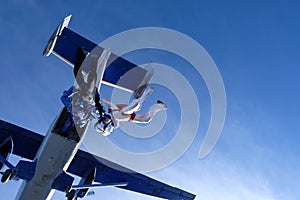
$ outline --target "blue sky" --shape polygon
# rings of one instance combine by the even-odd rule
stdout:
[[[267,200],[284,199],[293,200],[299,199],[300,195],[298,188],[300,184],[299,157],[300,148],[298,142],[300,138],[298,129],[300,96],[298,92],[300,86],[298,78],[300,61],[298,54],[300,28],[299,23],[300,15],[298,11],[299,3],[292,0],[230,1],[192,1],[186,2],[166,1],[91,1],[87,4],[83,1],[51,1],[45,2],[30,0],[15,0],[0,4],[0,53],[1,57],[0,102],[0,118],[40,133],[45,133],[54,117],[62,106],[59,99],[61,92],[72,84],[71,68],[54,56],[47,58],[42,56],[43,49],[51,33],[61,20],[68,14],[73,14],[70,28],[95,42],[100,42],[113,35],[129,29],[148,26],[169,28],[186,34],[201,44],[214,60],[223,78],[227,97],[227,115],[223,131],[219,141],[209,156],[202,160],[198,160],[198,152],[210,119],[210,110],[209,95],[201,77],[191,75],[192,71],[185,70],[188,64],[177,58],[167,54],[150,51],[126,55],[128,59],[138,64],[153,61],[170,65],[189,77],[200,101],[201,117],[199,132],[191,147],[179,160],[167,168],[148,174],[162,181],[195,193],[198,199],[212,200],[217,199],[233,200],[238,199],[257,199]],[[154,199],[112,188],[96,189],[96,195],[87,199],[112,199],[112,193],[115,199]],[[140,152],[146,151],[139,145],[133,150],[131,140],[122,140],[127,137],[117,132],[110,138],[113,142],[129,150]],[[6,185],[0,185],[0,191],[3,199],[14,199],[20,183],[11,182]],[[164,90],[158,86],[157,92],[149,99],[150,103],[161,97],[159,92]],[[167,141],[173,136],[165,130],[159,136]],[[167,124],[177,120],[178,115],[168,114]],[[168,100],[173,98],[170,93],[165,99],[172,109],[177,106]],[[63,194],[57,192],[52,199],[63,199]],[[159,141],[150,141],[154,147],[159,147]],[[149,145],[149,150],[156,149]]]

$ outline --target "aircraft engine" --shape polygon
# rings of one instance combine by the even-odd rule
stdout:
[[[9,138],[5,138],[4,140],[0,141],[0,156],[5,159],[8,160],[9,156],[12,152],[13,148],[13,141],[11,137],[7,137]],[[1,171],[4,165],[1,161],[0,163],[0,169]]]

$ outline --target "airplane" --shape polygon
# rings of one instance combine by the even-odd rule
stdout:
[[[51,125],[45,136],[30,130],[26,129],[0,119],[0,170],[6,166],[6,171],[2,172],[1,182],[5,183],[11,180],[23,180],[21,187],[15,199],[20,200],[26,200],[31,199],[38,200],[51,199],[55,190],[65,192],[67,200],[72,200],[86,197],[90,192],[91,188],[110,186],[132,191],[159,198],[177,200],[191,200],[195,198],[195,195],[178,188],[171,186],[154,179],[111,162],[110,161],[79,149],[81,143],[87,131],[88,123],[83,127],[78,127],[72,128],[68,134],[63,134],[60,129],[65,123],[69,115],[68,110],[64,107],[54,120]],[[63,21],[55,30],[51,36],[42,55],[48,56],[52,53],[65,61],[70,65],[74,66],[78,60],[83,63],[91,62],[91,55],[98,55],[97,65],[99,74],[97,74],[100,81],[98,85],[107,84],[134,93],[135,97],[141,95],[151,77],[146,69],[141,68],[126,60],[106,50],[69,29],[68,26],[71,16],[67,16]],[[20,161],[15,166],[8,161],[11,154],[21,157]],[[79,184],[74,184],[74,175],[81,178]],[[135,81],[129,82],[124,73],[129,73],[129,78],[134,78]],[[92,64],[85,64],[82,68],[88,73],[88,68]]]

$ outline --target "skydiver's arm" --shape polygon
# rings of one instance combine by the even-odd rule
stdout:
[[[93,56],[92,57],[92,61],[90,69],[88,73],[87,80],[88,88],[87,88],[89,93],[98,92],[94,90],[97,90],[96,86],[97,74],[97,58]]]
[[[114,104],[108,100],[106,99],[101,99],[100,102],[108,106],[110,109],[115,110],[115,109],[118,110],[120,109]]]
[[[61,95],[61,100],[62,102],[69,112],[71,112],[72,106],[72,98],[71,96],[73,92],[73,86],[71,86],[68,90],[64,91],[62,97]]]

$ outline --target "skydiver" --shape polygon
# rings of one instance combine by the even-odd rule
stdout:
[[[80,100],[80,97],[75,96],[79,96],[78,91],[74,92],[74,86],[71,86],[68,90],[64,91],[62,97],[61,95],[61,100],[64,105],[70,114],[70,118],[73,121],[82,128],[83,126],[87,124],[87,122],[94,118],[98,119],[98,113],[102,111],[102,107],[100,103],[96,104],[91,103],[86,101]],[[99,96],[97,89],[96,90],[95,98],[100,99]],[[72,124],[70,121],[69,123],[70,127]],[[66,126],[65,129],[67,128]]]
[[[135,99],[128,104],[114,104],[108,100],[104,99],[101,100],[101,103],[106,104],[108,107],[108,112],[110,115],[106,114],[106,117],[97,121],[94,126],[96,130],[104,135],[109,135],[113,129],[114,128],[118,128],[119,126],[119,122],[124,122],[145,123],[149,123],[155,115],[158,112],[167,109],[167,105],[158,99],[157,103],[152,106],[148,112],[144,114],[138,115],[135,112],[139,111],[141,108],[143,103],[149,95],[151,95],[153,91],[153,87],[148,87],[145,91],[142,95],[142,96],[137,99]]]
[[[82,48],[78,48],[76,54],[76,58],[73,71],[74,75],[76,79],[76,85],[72,86],[66,91],[62,94],[61,100],[67,109],[73,121],[82,128],[93,118],[99,118],[98,114],[102,115],[102,106],[99,102],[100,98],[96,85],[97,75],[97,65],[91,65],[91,67],[87,74],[87,81],[83,76],[83,69],[82,64],[86,56]],[[72,125],[70,122],[70,126]]]

